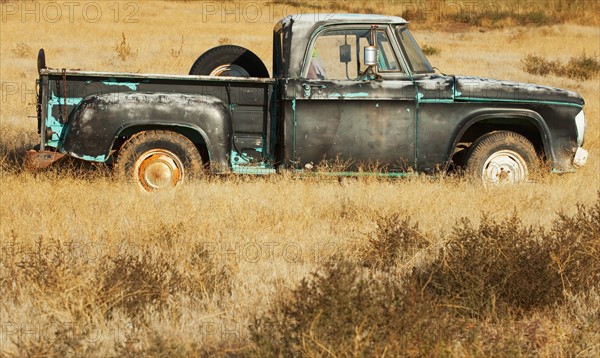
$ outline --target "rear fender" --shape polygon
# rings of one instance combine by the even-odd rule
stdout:
[[[211,168],[219,168],[219,171],[230,171],[228,155],[231,151],[232,130],[230,113],[226,105],[220,100],[213,96],[167,93],[112,93],[104,95],[93,95],[83,99],[72,114],[64,139],[62,151],[81,159],[100,162],[106,161],[110,154],[116,139],[133,127],[170,128],[168,127],[184,128],[194,131],[201,137],[208,152]]]

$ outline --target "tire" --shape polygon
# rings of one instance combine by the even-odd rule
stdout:
[[[226,76],[239,77],[251,77],[268,78],[269,74],[267,69],[259,57],[249,50],[239,46],[233,45],[226,45],[213,48],[207,51],[197,59],[191,68],[189,74],[194,75]]]
[[[150,192],[174,188],[182,184],[185,180],[199,176],[203,172],[202,159],[196,147],[189,139],[182,135],[171,131],[153,130],[138,133],[131,137],[120,149],[113,169],[118,177],[126,180],[135,182],[143,191]]]
[[[502,184],[512,184],[521,183],[527,181],[530,172],[537,169],[539,165],[539,160],[535,148],[529,140],[520,134],[508,131],[495,131],[487,134],[477,139],[468,150],[466,162],[466,173],[468,176],[482,180],[485,187],[501,185]]]

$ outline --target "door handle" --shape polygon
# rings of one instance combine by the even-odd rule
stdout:
[[[304,93],[304,97],[308,98],[309,97],[311,96],[312,90],[314,88],[316,88],[323,89],[327,87],[324,85],[307,83],[303,83],[302,86]]]

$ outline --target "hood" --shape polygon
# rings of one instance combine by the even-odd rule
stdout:
[[[576,92],[534,84],[495,80],[477,77],[455,76],[455,101],[462,101],[481,100],[495,102],[526,102],[554,103],[558,104],[562,103],[583,106],[584,102],[583,98]]]

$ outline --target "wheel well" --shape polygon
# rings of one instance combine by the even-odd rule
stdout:
[[[473,124],[464,132],[458,141],[451,160],[451,169],[458,167],[462,167],[466,158],[466,152],[469,146],[476,140],[482,136],[490,132],[503,130],[517,133],[528,139],[533,145],[539,158],[545,159],[544,143],[539,129],[532,121],[520,117],[518,118],[496,118],[484,119]]]
[[[204,164],[208,167],[210,161],[210,157],[207,144],[202,135],[197,131],[191,128],[178,126],[151,126],[146,125],[142,126],[138,126],[128,127],[119,133],[113,145],[113,151],[118,152],[126,141],[134,135],[141,132],[152,130],[160,130],[171,131],[183,135],[193,143],[200,154]]]

